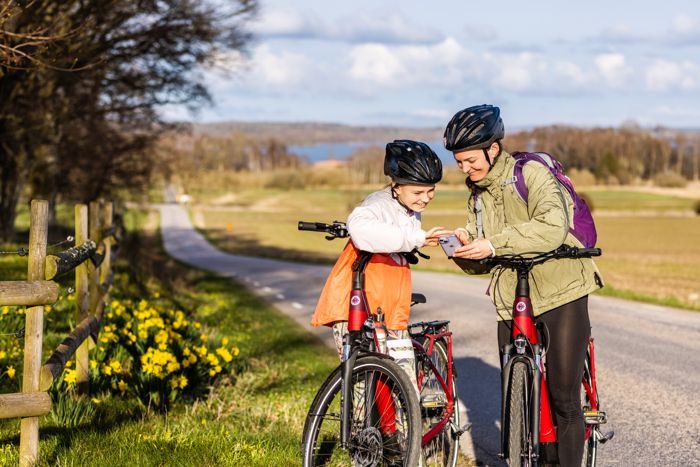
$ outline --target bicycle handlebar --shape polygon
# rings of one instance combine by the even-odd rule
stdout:
[[[530,257],[525,257],[521,255],[503,255],[485,259],[481,261],[482,264],[491,265],[499,265],[514,269],[531,267],[551,259],[572,258],[588,258],[596,256],[601,256],[602,252],[601,248],[580,248],[567,245],[563,245],[555,250]]]
[[[321,232],[329,234],[326,238],[329,240],[336,238],[345,238],[349,236],[346,224],[339,221],[335,221],[331,224],[329,224],[318,222],[312,222],[298,221],[298,230],[307,231]]]

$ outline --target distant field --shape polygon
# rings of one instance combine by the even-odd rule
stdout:
[[[596,208],[599,243],[605,254],[597,261],[609,286],[604,293],[686,307],[700,310],[700,217],[679,216],[674,213],[691,210],[693,200],[680,197],[636,192],[595,190],[589,193]],[[225,206],[192,205],[191,213],[196,225],[220,248],[234,253],[328,263],[333,262],[344,245],[341,240],[326,241],[321,234],[297,231],[298,220],[328,222],[345,219],[354,206],[371,190],[326,190],[322,189],[295,191],[260,190],[244,191],[231,196]],[[424,214],[424,227],[439,225],[449,228],[463,225],[466,196],[463,189],[442,189]],[[461,272],[439,249],[426,249],[432,260],[420,262],[419,269]],[[649,210],[658,213],[649,217]]]

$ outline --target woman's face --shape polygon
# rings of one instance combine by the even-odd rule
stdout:
[[[461,171],[468,176],[471,181],[475,182],[484,178],[488,172],[490,167],[486,159],[483,149],[469,149],[471,150],[457,151],[453,153],[455,159]],[[489,156],[492,162],[498,155],[499,146],[495,143],[488,149]]]
[[[424,185],[398,185],[393,188],[400,202],[414,212],[422,212],[433,198],[435,194],[435,185],[426,186]]]

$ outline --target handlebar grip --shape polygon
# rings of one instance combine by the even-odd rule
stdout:
[[[309,222],[299,221],[298,224],[298,230],[313,231],[320,231],[322,232],[327,230],[327,225],[322,223],[313,222]]]
[[[597,256],[601,256],[602,252],[603,251],[599,248],[580,248],[577,252],[577,256],[590,257]]]

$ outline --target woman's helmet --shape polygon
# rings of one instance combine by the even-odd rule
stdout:
[[[446,127],[444,134],[444,144],[446,149],[450,151],[458,151],[474,149],[487,149],[495,142],[504,137],[504,125],[500,115],[500,108],[490,105],[480,105],[467,108],[456,113]]]
[[[435,185],[442,179],[442,163],[433,150],[425,143],[408,140],[396,140],[386,145],[386,153],[384,163],[384,174],[390,177],[394,183],[402,184]]]

